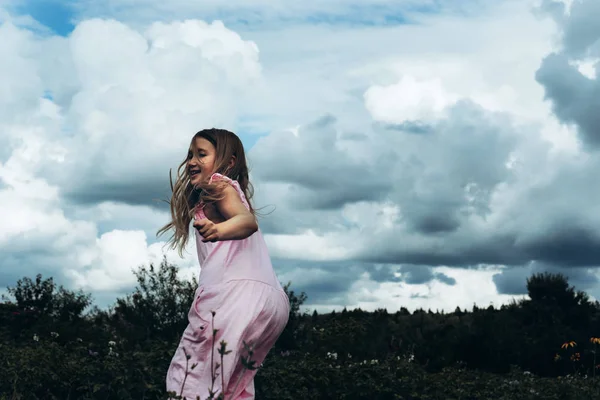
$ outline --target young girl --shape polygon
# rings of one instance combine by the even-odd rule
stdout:
[[[201,267],[198,287],[188,315],[189,323],[182,336],[167,373],[166,382],[167,391],[172,391],[189,399],[207,399],[211,386],[216,395],[224,393],[226,399],[254,399],[254,377],[257,371],[245,369],[240,359],[249,357],[243,343],[253,346],[252,360],[259,366],[286,326],[290,309],[289,300],[274,272],[264,239],[259,229],[249,200],[251,196],[245,153],[241,141],[234,133],[220,129],[206,129],[193,136],[186,160],[180,165],[170,204],[172,221],[159,230],[160,234],[172,229],[173,235],[169,242],[181,255],[188,239],[190,222],[193,216],[198,256]],[[222,339],[231,353],[224,356],[222,365],[217,370],[219,375],[213,383],[212,375],[221,359],[218,351]],[[214,328],[218,330],[213,343],[212,320],[214,311]],[[214,364],[210,365],[212,353]]]

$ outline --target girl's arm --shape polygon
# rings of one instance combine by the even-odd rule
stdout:
[[[236,189],[230,185],[226,185],[223,190],[223,199],[216,202],[217,209],[226,220],[216,225],[218,232],[218,241],[231,240],[239,240],[244,239],[250,236],[258,230],[258,225],[255,216],[244,206]]]

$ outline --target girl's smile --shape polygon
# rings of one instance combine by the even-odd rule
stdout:
[[[215,154],[216,150],[212,143],[204,138],[196,138],[195,142],[188,155],[188,163],[187,167],[190,178],[190,182],[193,186],[209,179],[213,171],[214,167]]]

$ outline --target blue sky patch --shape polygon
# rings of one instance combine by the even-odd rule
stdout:
[[[57,34],[63,36],[69,35],[73,30],[75,26],[73,22],[75,15],[73,8],[64,0],[24,0],[10,11],[20,15],[29,15],[43,25],[47,27]]]
[[[321,10],[299,9],[297,14],[271,12],[268,8],[260,7],[217,7],[213,9],[200,6],[196,12],[191,8],[184,18],[199,18],[207,21],[220,20],[232,28],[239,27],[249,30],[262,29],[282,25],[319,25],[355,27],[391,26],[416,23],[413,16],[438,13],[444,11],[439,2],[417,5],[406,5],[401,2],[397,3],[377,4],[367,2],[363,3],[350,3],[346,6],[334,7],[325,7]],[[74,0],[21,0],[9,10],[17,15],[29,15],[58,35],[65,36],[69,35],[75,27],[74,21],[86,14],[79,14],[83,11]],[[122,20],[123,13],[136,13],[136,7],[123,7],[111,10],[104,0],[98,0],[94,7],[100,14]],[[184,17],[175,11],[161,14],[156,10],[156,19],[176,19]],[[447,9],[462,8],[452,4],[446,4]],[[151,7],[147,7],[146,15],[154,15]]]

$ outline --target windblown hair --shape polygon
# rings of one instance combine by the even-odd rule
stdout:
[[[172,193],[171,200],[166,202],[170,204],[171,216],[171,221],[156,232],[158,236],[172,229],[173,233],[168,242],[169,247],[178,250],[179,255],[183,258],[183,251],[189,238],[190,224],[198,207],[206,204],[213,203],[223,198],[223,189],[227,182],[219,181],[213,183],[203,182],[194,187],[191,183],[188,167],[188,162],[196,155],[195,143],[196,139],[203,138],[209,141],[215,148],[214,170],[210,173],[219,173],[238,182],[248,201],[251,213],[255,213],[250,201],[253,195],[253,189],[249,179],[248,169],[243,145],[238,136],[228,130],[212,128],[203,130],[195,134],[191,141],[187,156],[179,166],[175,183],[173,184],[171,171],[169,175]],[[233,166],[229,166],[231,158],[235,156],[235,162]]]

